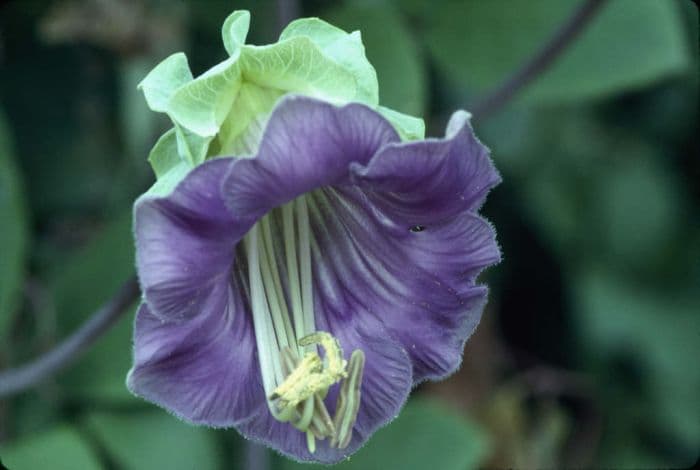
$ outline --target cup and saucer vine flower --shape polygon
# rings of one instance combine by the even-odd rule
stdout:
[[[397,416],[413,387],[421,381],[441,379],[458,369],[464,344],[478,323],[488,290],[475,282],[479,272],[501,259],[492,226],[477,214],[490,189],[501,181],[485,147],[474,137],[466,111],[453,114],[444,137],[425,139],[422,120],[378,106],[376,73],[366,59],[359,33],[349,34],[317,19],[302,19],[289,24],[276,44],[262,46],[245,45],[250,15],[236,11],[224,22],[223,39],[230,58],[194,79],[182,54],[170,56],[146,77],[141,85],[151,109],[168,114],[174,127],[158,141],[149,158],[159,179],[136,203],[134,210],[137,268],[144,298],[135,320],[134,363],[126,381],[130,390],[188,422],[215,427],[235,427],[240,433],[297,460],[334,463],[354,453],[379,428]]]

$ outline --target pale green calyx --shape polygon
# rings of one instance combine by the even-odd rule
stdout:
[[[336,104],[359,102],[374,108],[391,121],[403,139],[421,139],[424,133],[423,120],[379,106],[377,74],[366,57],[359,32],[348,33],[317,18],[300,19],[288,24],[275,44],[259,46],[245,44],[250,22],[250,14],[246,11],[235,11],[225,20],[222,30],[222,39],[229,57],[196,78],[191,73],[186,56],[182,53],[173,54],[153,69],[139,85],[150,108],[155,111],[165,113],[171,118],[174,127],[159,140],[148,158],[159,180],[150,191],[159,194],[168,193],[190,169],[211,157],[221,155],[250,155],[255,153],[267,118],[278,99],[286,93],[304,94]]]

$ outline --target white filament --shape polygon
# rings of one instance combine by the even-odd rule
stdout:
[[[271,211],[250,229],[244,240],[250,288],[250,301],[263,384],[267,396],[285,380],[281,360],[281,348],[290,347],[301,357],[305,349],[298,344],[298,340],[315,331],[315,323],[313,307],[313,290],[311,266],[310,231],[307,205],[304,195],[282,207],[280,211]],[[283,237],[287,271],[287,294],[291,303],[292,323],[286,300],[276,255],[270,217],[278,215],[281,210],[282,216]],[[315,346],[310,346],[305,350],[315,350]],[[268,399],[268,405],[273,412],[272,405]]]

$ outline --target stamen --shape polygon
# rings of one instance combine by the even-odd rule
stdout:
[[[310,239],[310,232],[308,210],[305,196],[301,196],[296,199],[295,206],[297,210],[299,233],[299,251],[301,282],[301,289],[302,305],[304,324],[306,333],[315,331],[315,321],[313,311],[313,297],[312,288],[313,288],[311,268]],[[306,351],[315,351],[315,348],[308,348],[307,346]]]
[[[267,263],[266,263],[272,276],[272,282],[274,286],[274,302],[271,298],[271,303],[275,303],[279,309],[285,335],[288,338],[287,345],[296,344],[294,331],[289,319],[289,314],[283,291],[276,259],[272,234],[270,226],[270,221],[268,217],[264,217],[261,221],[262,231],[262,235]]]
[[[345,370],[346,362],[342,357],[342,350],[334,337],[327,332],[316,332],[301,339],[298,344],[305,346],[316,344],[321,344],[326,353],[327,367],[323,368],[323,363],[317,353],[313,352],[306,353],[303,359],[285,380],[272,393],[269,398],[277,401],[279,409],[283,410],[289,407],[293,407],[317,393],[325,393],[329,387],[348,375]]]
[[[340,342],[328,332],[316,331],[314,309],[311,249],[318,249],[310,229],[308,201],[302,195],[294,201],[269,213],[250,229],[243,242],[247,260],[250,302],[263,384],[272,416],[280,422],[286,422],[306,435],[308,450],[315,453],[317,440],[331,439],[330,445],[344,449],[349,443],[359,408],[364,355],[360,350],[353,351],[348,363],[344,358]],[[280,274],[281,267],[278,262],[274,232],[275,228],[281,228],[286,262],[286,277]],[[335,412],[332,419],[324,402],[330,388],[340,382],[340,390]],[[283,278],[288,284],[283,286]]]
[[[269,318],[268,306],[261,277],[258,246],[257,225],[254,225],[251,229],[244,242],[245,248],[247,253],[252,314],[260,364],[263,384],[266,394],[274,388],[275,380],[275,362],[272,352],[278,345],[271,345],[270,336],[274,339],[274,334],[267,329]]]
[[[313,398],[309,398],[295,408],[289,407],[279,413],[283,415],[293,417],[289,419],[292,425],[301,431],[307,431],[316,413]],[[300,363],[291,347],[282,348],[281,354],[282,358],[281,364],[285,377],[289,376]]]
[[[311,454],[315,453],[316,446],[315,445],[315,438],[313,434],[313,433],[307,431],[306,433],[307,441],[307,447],[309,451]]]
[[[294,352],[291,348],[287,347],[288,348],[282,348],[281,351],[282,366],[285,377],[292,373],[298,364],[298,359]]]
[[[289,325],[290,333],[288,336],[286,322],[284,321],[285,317],[281,307],[284,304],[279,301],[277,290],[275,289],[274,276],[272,273],[277,271],[270,264],[275,262],[269,255],[270,250],[266,246],[264,234],[258,244],[262,281],[271,314],[278,345],[282,348],[288,347],[294,343],[294,337],[291,331],[291,325]]]
[[[336,407],[336,413],[334,419],[334,426],[336,431],[331,442],[331,446],[340,448],[344,448],[348,446],[352,437],[352,429],[356,420],[359,409],[361,394],[361,383],[365,359],[364,353],[360,350],[355,350],[352,354],[349,363],[349,370],[348,377],[342,382]]]
[[[306,432],[311,424],[314,413],[314,402],[313,397],[310,397],[300,405],[301,410],[301,415],[300,419],[296,422],[292,423],[295,427],[301,431]]]
[[[315,411],[313,416],[311,429],[317,437],[322,440],[335,434],[335,428],[330,416],[319,393],[314,396]]]
[[[301,290],[299,278],[296,250],[293,209],[293,202],[282,207],[284,240],[285,242],[285,250],[287,266],[287,272],[289,287],[289,293],[293,318],[294,327],[297,341],[304,336],[304,323],[302,305]],[[299,351],[300,356],[302,351]]]
[[[327,364],[325,373],[332,375],[338,380],[346,376],[345,368],[348,362],[343,359],[343,353],[338,341],[333,336],[326,332],[318,331],[299,340],[300,346],[306,346],[312,344],[319,344],[323,347]]]
[[[269,397],[272,400],[278,400],[279,408],[283,409],[289,406],[295,406],[302,401],[312,395],[304,393],[309,386],[309,378],[320,374],[322,370],[323,364],[319,356],[314,353],[307,353],[296,368],[287,377],[282,384],[277,387]]]

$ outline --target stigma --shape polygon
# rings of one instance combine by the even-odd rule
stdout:
[[[314,314],[311,249],[313,239],[310,227],[309,208],[314,209],[311,195],[307,194],[269,212],[254,225],[244,239],[244,244],[250,302],[262,379],[269,410],[273,417],[306,434],[307,446],[311,453],[315,453],[316,441],[328,439],[330,447],[347,448],[352,438],[352,430],[359,411],[361,384],[365,358],[361,350],[355,350],[346,361],[340,342],[328,332],[316,330]],[[335,410],[332,417],[324,401],[332,387],[338,388]]]

